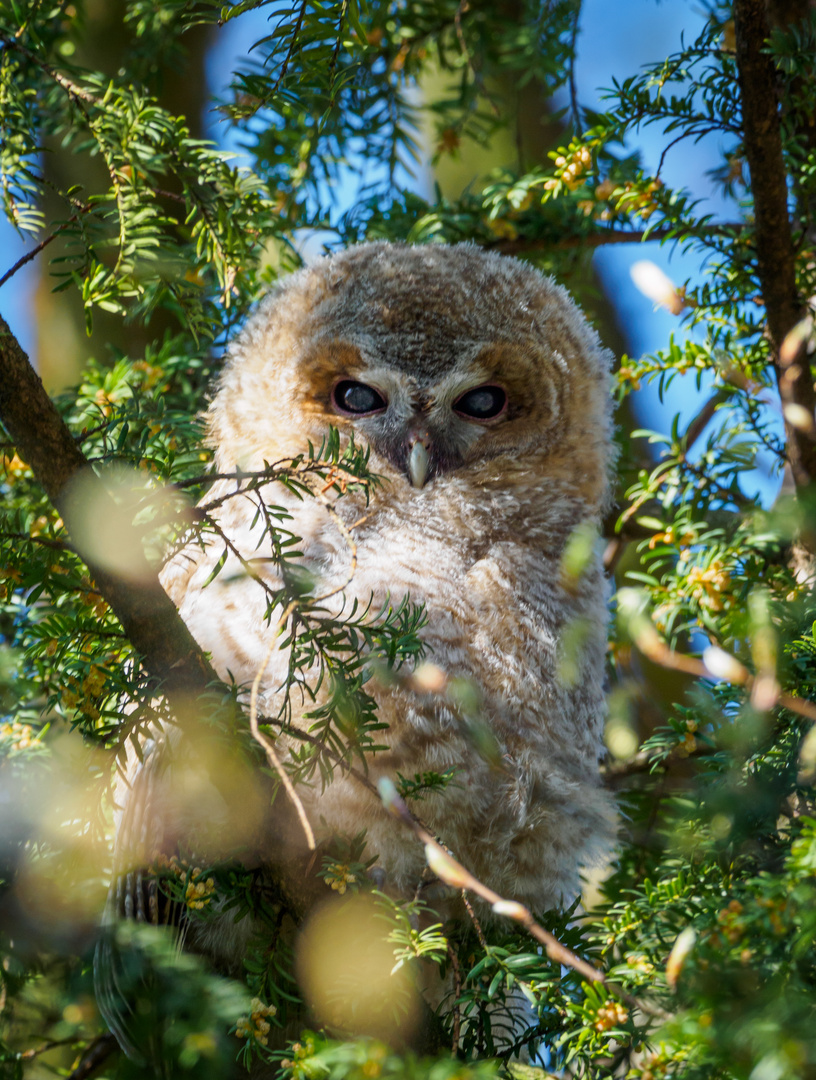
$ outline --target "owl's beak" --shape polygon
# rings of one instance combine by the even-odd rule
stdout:
[[[416,488],[422,488],[427,480],[430,467],[429,447],[430,441],[426,433],[413,432],[409,435],[408,442],[409,452],[407,465],[410,482]]]

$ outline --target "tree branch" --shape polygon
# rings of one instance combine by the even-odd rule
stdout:
[[[664,1021],[671,1018],[661,1007],[630,994],[622,987],[610,981],[606,975],[565,946],[549,931],[540,925],[527,907],[515,901],[504,899],[478,879],[451,855],[413,815],[391,781],[380,779],[379,794],[387,810],[411,830],[425,848],[427,864],[440,880],[452,887],[474,893],[491,906],[493,912],[518,922],[544,949],[549,958],[576,971],[590,982],[600,983],[630,1006],[633,1011],[638,1010]]]
[[[0,417],[19,453],[65,522],[69,535],[74,536],[77,513],[67,496],[72,483],[81,473],[103,512],[106,506],[115,511],[114,501],[93,470],[46,392],[41,381],[7,323],[0,316]],[[141,654],[147,671],[174,700],[174,709],[180,706],[179,698],[204,692],[209,684],[218,681],[215,672],[190,633],[144,557],[142,565],[132,567],[139,582],[125,580],[101,566],[93,556],[76,547],[94,577],[95,586],[120,621],[129,640]],[[179,723],[189,709],[189,702],[180,710]]]
[[[111,1054],[118,1049],[117,1043],[114,1034],[104,1034],[93,1041],[82,1056],[80,1060],[68,1078],[68,1080],[85,1080],[104,1063]]]
[[[0,277],[0,288],[25,265],[32,260],[43,250],[67,227],[67,223],[58,227],[38,244],[16,261],[14,265]]]
[[[738,77],[742,107],[743,146],[750,173],[754,205],[757,270],[766,311],[768,332],[783,405],[793,405],[806,410],[812,418],[816,402],[810,365],[802,344],[793,358],[783,359],[780,353],[786,338],[806,313],[796,291],[795,254],[788,210],[788,186],[783,153],[774,61],[765,51],[769,31],[764,0],[735,0],[734,12]],[[797,488],[816,480],[816,443],[809,433],[791,424],[786,416],[788,455]]]
[[[657,228],[637,230],[609,228],[592,233],[552,238],[531,238],[521,237],[482,243],[482,247],[504,254],[515,255],[538,250],[566,250],[579,247],[592,248],[621,243],[640,243],[648,241],[660,241],[671,238],[682,239],[685,235],[676,225],[669,228]],[[742,232],[745,228],[744,223],[738,222],[708,225],[703,231],[708,236],[725,236],[733,232]]]
[[[760,694],[761,701],[754,700],[755,707],[762,711],[769,711],[777,705],[811,722],[816,724],[816,704],[805,698],[798,697],[783,691],[774,676],[768,677],[761,672],[754,676],[738,659],[717,646],[709,646],[703,653],[702,659],[676,652],[662,639],[648,616],[639,616],[629,625],[634,643],[641,653],[654,663],[667,669],[690,675],[699,679],[711,679],[745,687],[754,699]]]

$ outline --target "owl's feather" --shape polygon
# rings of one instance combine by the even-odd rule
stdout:
[[[608,355],[565,290],[528,265],[465,245],[416,247],[380,243],[363,245],[319,261],[287,279],[261,303],[231,347],[207,417],[218,473],[258,469],[321,444],[330,426],[371,448],[371,469],[384,478],[367,507],[351,492],[333,506],[347,525],[365,518],[354,530],[358,563],[353,579],[331,603],[379,607],[407,596],[426,607],[424,638],[434,665],[478,688],[482,716],[498,746],[500,762],[487,761],[444,698],[374,681],[365,688],[376,699],[388,749],[371,757],[370,776],[455,771],[455,784],[421,802],[421,815],[466,866],[496,891],[541,911],[570,900],[578,889],[578,870],[610,842],[612,812],[597,776],[604,706],[607,590],[597,553],[577,579],[566,580],[561,566],[565,546],[577,526],[598,523],[607,503],[612,458]],[[218,537],[193,540],[164,567],[162,583],[220,675],[249,685],[266,657],[276,618],[268,619],[266,591],[241,567],[237,551],[277,586],[272,550],[249,496],[231,497],[237,483],[219,479],[207,495],[233,549],[219,575],[209,581],[224,549]],[[368,854],[377,856],[391,890],[413,896],[424,869],[423,850],[365,789],[336,769],[332,784],[299,792],[319,839],[366,830]],[[305,561],[325,591],[347,580],[349,548],[324,505],[271,483],[260,495],[289,514]],[[370,386],[387,406],[373,415],[347,416],[338,411],[333,394],[340,379]],[[453,408],[470,388],[499,387],[508,401],[503,413],[483,421],[463,416]],[[289,662],[286,650],[274,651],[261,683],[261,712],[275,714]],[[564,634],[579,624],[583,634],[570,679],[561,676]],[[418,436],[428,451],[427,477],[411,473],[409,448]],[[269,811],[267,858],[275,863],[274,842],[281,835],[279,799]],[[294,702],[293,724],[307,725]]]
[[[565,544],[578,524],[597,521],[606,503],[611,456],[608,356],[565,290],[526,265],[467,246],[411,248],[377,243],[351,249],[295,274],[262,304],[233,345],[207,418],[219,471],[257,468],[320,443],[330,424],[372,446],[371,468],[386,478],[356,532],[358,569],[344,596],[377,607],[406,594],[427,609],[426,641],[434,663],[451,675],[473,680],[483,696],[483,714],[501,746],[505,769],[497,772],[478,755],[443,702],[395,688],[372,686],[391,750],[371,759],[372,775],[457,769],[457,785],[423,806],[423,813],[455,853],[491,886],[543,910],[575,894],[578,868],[608,836],[609,806],[598,785],[607,594],[597,558],[576,583],[564,584],[561,563]],[[220,674],[251,683],[270,642],[264,593],[231,559],[210,586],[203,588],[223,550],[215,540],[207,549],[191,546],[166,566],[162,582]],[[398,890],[412,892],[423,869],[422,850],[351,780],[338,776],[324,793],[303,793],[312,820],[351,835],[366,827],[370,846]],[[306,561],[326,589],[345,579],[349,557],[346,543],[319,502],[299,499],[277,485],[266,498],[289,511]],[[398,467],[399,451],[389,449],[417,411],[427,424],[434,467],[429,482],[417,491]],[[331,388],[342,377],[374,385],[387,397],[391,415],[349,419],[331,409]],[[507,415],[482,425],[453,416],[450,405],[469,386],[496,382],[508,391]],[[247,498],[225,501],[219,523],[245,557],[272,556],[256,539],[263,531]],[[567,686],[559,676],[559,648],[565,627],[579,619],[585,625],[578,672]],[[288,657],[277,653],[262,683],[270,710],[285,673]],[[350,524],[364,512],[348,495],[335,506]],[[230,481],[222,481],[207,498],[228,494]]]

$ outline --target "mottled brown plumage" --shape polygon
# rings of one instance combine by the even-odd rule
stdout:
[[[426,606],[429,658],[448,675],[472,681],[482,698],[481,714],[499,745],[500,766],[484,759],[443,697],[372,681],[366,688],[377,700],[389,749],[370,760],[371,777],[456,769],[456,784],[422,802],[421,815],[463,863],[496,891],[540,911],[573,899],[578,887],[578,870],[610,842],[611,808],[599,785],[606,629],[606,587],[597,553],[577,579],[566,580],[561,566],[565,546],[578,525],[597,523],[606,504],[611,460],[608,355],[565,290],[527,265],[467,245],[414,247],[370,243],[327,258],[285,280],[259,307],[232,345],[207,417],[218,472],[259,469],[320,444],[331,425],[371,447],[371,468],[384,478],[367,509],[353,492],[335,503],[346,524],[357,522],[358,569],[336,604],[382,605],[406,595]],[[224,549],[214,536],[208,544],[191,543],[165,566],[162,583],[221,676],[249,685],[264,660],[277,618],[267,621],[265,592],[231,553],[220,575],[204,587]],[[389,889],[413,896],[424,870],[423,848],[363,788],[337,770],[332,784],[299,792],[318,837],[367,829],[368,853],[377,856]],[[270,484],[263,497],[288,512],[306,562],[324,591],[347,579],[349,547],[323,504]],[[277,572],[250,499],[228,498],[236,482],[220,479],[206,498],[226,497],[215,514],[236,551],[253,560],[273,586]],[[276,714],[289,656],[280,650],[273,653],[261,684],[261,712]],[[356,416],[338,412],[338,396],[352,382],[375,391],[363,400],[384,406]],[[565,629],[581,624],[581,640],[570,679],[560,676]],[[281,831],[279,799],[264,822],[270,863]],[[491,413],[486,419],[462,414],[474,402]],[[488,387],[486,399],[463,398],[478,387]],[[214,953],[235,946],[211,942]]]

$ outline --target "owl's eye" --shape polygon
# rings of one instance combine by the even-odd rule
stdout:
[[[350,380],[343,380],[336,384],[332,393],[332,404],[339,413],[347,415],[366,415],[382,411],[387,407],[387,403],[380,393],[372,387],[366,384]]]
[[[453,406],[454,411],[460,415],[474,420],[488,420],[496,417],[503,412],[507,405],[507,395],[501,387],[494,385],[485,385],[469,390],[456,401]]]

